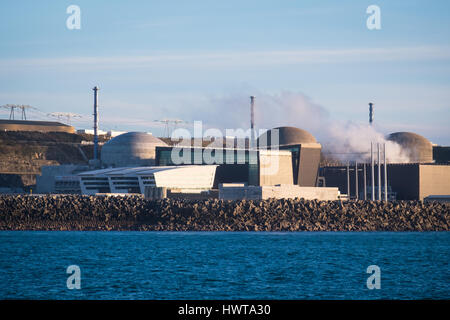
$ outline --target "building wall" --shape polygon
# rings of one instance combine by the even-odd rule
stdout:
[[[421,164],[415,163],[409,164],[388,164],[387,168],[388,184],[392,192],[395,192],[398,200],[421,200],[430,195],[450,195],[450,165]],[[341,193],[347,193],[347,175],[345,166],[327,167],[321,168],[321,175],[325,177],[326,187],[332,186],[338,187]],[[355,171],[354,167],[350,166],[350,193],[353,198],[355,192]],[[358,182],[360,197],[363,190],[363,172],[360,164],[359,169],[359,177]],[[371,169],[369,164],[366,168],[367,187],[371,189]],[[378,186],[378,180],[377,167],[375,167],[375,185]],[[382,190],[384,185],[384,175],[382,166],[381,178]]]
[[[388,166],[387,174],[388,172],[388,183],[391,187],[392,191],[397,193],[397,199],[402,200],[415,200],[419,199],[419,164],[392,164]]]
[[[300,148],[300,157],[298,173],[298,186],[307,186],[312,187],[316,186],[321,153],[321,148],[320,144],[302,144]]]
[[[326,201],[333,201],[339,199],[339,192],[338,188],[332,188],[302,187],[295,185],[279,185],[277,186],[224,186],[219,189],[219,198],[225,200],[238,200],[242,199],[257,200],[263,200],[271,198],[279,199],[290,198],[303,198],[309,200],[316,199]]]
[[[23,123],[6,123],[0,122],[0,131],[26,131],[49,132],[60,132],[75,133],[75,129],[71,126],[61,125],[47,125],[31,124],[33,123],[27,124],[26,121],[20,121]]]
[[[215,178],[213,188],[218,190],[219,184],[224,183],[249,183],[249,164],[225,164],[217,166]]]
[[[420,178],[419,195],[419,199],[422,200],[426,197],[432,195],[450,195],[450,165],[420,165],[419,170]]]
[[[287,151],[281,151],[276,153],[260,150],[259,155],[259,186],[282,184],[293,184],[293,179],[292,160],[291,153]]]
[[[450,164],[450,147],[448,146],[433,146],[433,159],[436,163],[441,164]]]
[[[398,200],[415,200],[419,198],[419,164],[389,164],[387,168],[388,184],[390,191],[395,192]],[[320,172],[321,176],[325,177],[325,183],[327,187],[338,187],[342,194],[347,194],[347,166],[331,166],[321,168]],[[349,168],[350,192],[350,197],[355,199],[356,191],[355,164],[350,164]],[[360,199],[364,199],[364,175],[363,164],[358,164],[358,195]],[[370,164],[366,164],[366,178],[367,198],[371,199],[372,176]],[[377,199],[377,186],[379,185],[378,178],[378,168],[375,164],[374,170],[375,196]],[[381,189],[384,190],[384,167],[381,165]]]
[[[217,188],[220,183],[246,183],[250,185],[262,185],[289,184],[293,184],[292,156],[290,151],[284,150],[268,150],[228,149],[216,148],[211,162],[219,165],[213,187]],[[195,154],[198,153],[199,164],[207,165],[205,154],[212,154],[213,149],[207,148],[191,148],[187,147],[182,150],[178,150],[171,147],[156,147],[156,165],[161,166],[174,165],[171,154],[173,149],[179,157],[189,163],[182,162],[181,164],[188,164],[195,163]],[[273,166],[277,166],[275,172],[270,171]]]
[[[73,172],[80,167],[76,165],[60,165],[56,166],[43,166],[41,169],[41,175],[36,175],[36,193],[55,193],[55,180],[57,176],[69,176],[73,174]]]

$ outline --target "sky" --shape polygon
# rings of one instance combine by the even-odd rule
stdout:
[[[180,125],[190,128],[193,121],[202,121],[206,128],[249,128],[249,95],[256,96],[256,126],[265,129],[283,125],[291,125],[306,129],[317,137],[321,137],[321,127],[333,122],[368,125],[368,101],[375,105],[374,124],[379,132],[413,131],[437,144],[450,145],[450,1],[392,0],[267,1],[263,0],[192,1],[45,1],[2,0],[0,6],[0,104],[26,104],[37,108],[27,113],[29,119],[50,120],[53,112],[75,113],[83,116],[70,121],[77,128],[92,128],[93,86],[99,86],[100,128],[104,130],[135,131],[149,131],[157,135],[164,135],[164,126],[154,120],[179,119],[186,122]],[[371,4],[380,7],[381,30],[368,30],[366,23],[369,15],[366,10]],[[66,11],[70,5],[78,5],[81,11],[79,29],[67,29],[66,21],[70,15]],[[9,118],[9,111],[3,108],[0,118]]]

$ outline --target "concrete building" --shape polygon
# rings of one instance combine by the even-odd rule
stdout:
[[[316,186],[321,153],[321,145],[316,141],[315,137],[305,130],[293,127],[278,127],[272,129],[261,135],[258,139],[257,144],[260,149],[269,149],[276,148],[289,151],[292,155],[293,183],[300,186],[307,186],[312,187]]]
[[[304,130],[292,127],[279,127],[270,130],[259,137],[257,143],[258,149],[242,148],[225,148],[218,146],[212,148],[204,147],[179,146],[171,147],[156,147],[156,165],[211,164],[219,164],[214,185],[217,189],[220,183],[234,183],[239,182],[257,186],[283,184],[294,184],[302,186],[315,187],[320,159],[321,146],[311,134]],[[276,166],[275,172],[272,170]]]
[[[50,121],[40,121],[18,120],[6,120],[0,119],[0,131],[25,131],[48,132],[60,132],[75,133],[75,128],[71,126],[62,123]]]
[[[41,174],[36,176],[36,192],[41,194],[50,193],[77,194],[81,193],[80,181],[76,174],[82,171],[90,170],[88,166],[84,166],[69,164],[70,165],[46,166],[41,167]]]
[[[387,178],[388,192],[395,194],[396,199],[401,200],[423,200],[425,197],[437,195],[450,195],[450,165],[443,165],[420,163],[408,163],[404,164],[387,164]],[[364,199],[364,177],[363,164],[358,164],[358,171],[355,170],[355,166],[350,165],[349,170],[349,179],[347,179],[347,166],[342,166],[324,167],[320,169],[320,175],[325,187],[338,187],[341,193],[346,194],[349,187],[351,198],[355,198],[357,189],[359,199]],[[371,189],[372,179],[370,166],[366,164],[366,173],[367,199],[371,199]],[[375,167],[375,175],[376,195],[378,188],[377,167]],[[382,193],[384,196],[384,175],[381,175],[381,187]],[[356,187],[356,171],[358,174],[358,187]]]
[[[155,164],[155,150],[156,146],[167,146],[166,143],[150,134],[142,132],[129,132],[113,138],[103,145],[101,152],[101,162],[104,167],[121,167],[144,166],[151,166]]]
[[[388,140],[393,141],[399,144],[402,148],[405,153],[409,158],[409,163],[429,163],[433,162],[433,147],[431,142],[422,136],[415,133],[409,132],[398,132],[390,134],[387,138]]]
[[[245,183],[251,185],[293,184],[293,179],[292,156],[290,151],[284,150],[258,150],[230,148],[165,147],[156,147],[156,165],[161,166],[188,165],[204,165],[213,164],[218,165],[215,182],[213,187],[217,189],[220,183]]]
[[[450,164],[450,146],[433,146],[433,159],[435,163],[440,164]]]
[[[98,135],[104,135],[110,137],[115,137],[128,132],[125,131],[118,131],[110,130],[106,131],[102,130],[98,130]],[[77,134],[89,134],[93,135],[94,134],[94,130],[92,129],[78,129],[77,132]]]
[[[239,200],[243,199],[254,200],[263,200],[271,198],[277,199],[290,198],[296,198],[310,200],[317,199],[329,201],[339,200],[340,193],[337,187],[320,188],[314,187],[303,187],[291,184],[287,185],[257,186],[250,186],[235,184],[221,184],[219,190],[219,198],[223,200]]]
[[[78,174],[82,194],[93,195],[99,193],[112,193],[125,194],[130,193],[145,194],[147,187],[158,188],[176,189],[178,192],[193,193],[198,193],[212,189],[217,165],[212,165],[194,166],[175,166],[165,167],[161,166],[155,167],[132,167],[112,168],[83,172]]]

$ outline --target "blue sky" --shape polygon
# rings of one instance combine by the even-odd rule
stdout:
[[[423,135],[436,143],[450,146],[450,1],[376,1],[244,1],[15,1],[3,0],[0,5],[0,105],[11,103],[33,105],[41,111],[30,113],[29,118],[44,119],[49,112],[74,112],[85,116],[73,123],[77,127],[89,128],[92,109],[92,86],[100,86],[101,129],[152,131],[159,136],[164,130],[153,120],[162,119],[202,120],[206,126],[222,128],[246,126],[249,122],[248,95],[257,95],[258,126],[267,128],[287,124],[305,128],[320,137],[320,129],[309,125],[314,120],[366,123],[368,118],[367,102],[375,102],[375,123],[380,132],[412,131]],[[366,8],[373,3],[381,8],[381,30],[368,30],[366,26]],[[81,30],[66,29],[67,8],[71,3],[81,7]],[[7,118],[9,113],[5,110],[0,113],[0,118]],[[276,104],[287,97],[289,102]],[[310,111],[308,116],[302,112],[306,108]]]

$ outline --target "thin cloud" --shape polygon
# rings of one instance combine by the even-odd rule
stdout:
[[[427,46],[423,47],[376,48],[333,49],[319,50],[289,50],[267,51],[223,52],[188,53],[182,54],[160,53],[148,55],[130,56],[74,57],[46,58],[0,59],[0,67],[59,67],[63,66],[70,67],[111,68],[155,67],[165,65],[215,66],[222,67],[236,66],[283,65],[309,63],[347,63],[351,62],[400,61],[433,60],[450,60],[450,47]]]

